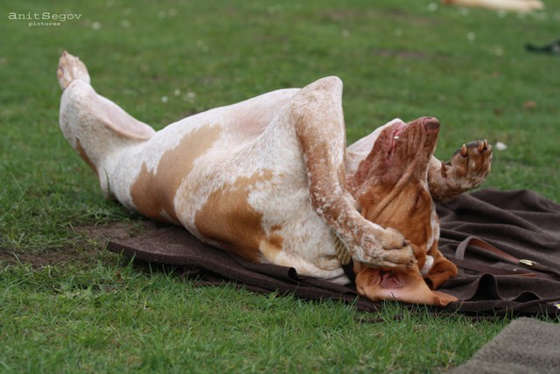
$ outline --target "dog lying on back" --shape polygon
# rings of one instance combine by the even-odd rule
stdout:
[[[135,119],[111,101],[97,94],[90,84],[90,78],[84,63],[64,51],[56,74],[63,90],[60,109],[60,127],[66,139],[96,173],[104,194],[150,218],[183,226],[201,240],[256,262],[266,262],[295,268],[299,274],[322,278],[341,284],[350,282],[341,266],[351,258],[357,265],[359,281],[361,266],[370,275],[378,271],[381,277],[402,281],[396,274],[422,274],[436,286],[456,272],[437,250],[439,227],[432,199],[450,198],[480,184],[490,169],[491,149],[483,140],[463,147],[446,164],[433,157],[439,124],[435,118],[421,118],[408,124],[395,119],[346,149],[345,128],[342,109],[342,82],[336,77],[322,78],[301,89],[276,90],[233,105],[217,108],[182,119],[157,132],[147,125]],[[446,301],[424,298],[412,301],[443,305]],[[386,298],[367,291],[367,287],[359,287],[367,297]],[[391,209],[409,213],[394,215]],[[412,300],[393,293],[397,299]]]

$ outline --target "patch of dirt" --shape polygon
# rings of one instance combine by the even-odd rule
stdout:
[[[152,229],[159,226],[157,223],[149,221],[135,221],[133,222],[117,222],[112,224],[100,225],[92,225],[75,227],[73,231],[79,234],[87,241],[92,241],[104,247],[105,247],[110,240],[117,239],[126,239],[135,236],[142,231]]]
[[[0,248],[0,266],[23,264],[29,264],[34,268],[39,268],[51,265],[56,265],[83,262],[87,261],[91,263],[91,259],[99,256],[99,250],[91,247],[79,250],[76,248],[70,247],[68,248],[46,249],[42,251],[29,253]]]
[[[101,225],[92,225],[76,227],[72,229],[78,236],[74,244],[61,248],[49,248],[39,251],[29,252],[18,250],[14,250],[0,247],[0,266],[23,264],[29,264],[34,268],[39,268],[51,265],[80,264],[90,265],[101,258],[107,258],[114,255],[105,249],[109,241],[116,239],[124,239],[135,236],[144,230],[154,229],[162,225],[149,221],[135,221],[133,222],[119,222],[111,224]]]

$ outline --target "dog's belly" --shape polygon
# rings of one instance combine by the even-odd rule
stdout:
[[[297,90],[281,90],[251,100],[250,111],[243,110],[243,103],[211,111],[187,118],[160,131],[146,143],[126,150],[108,167],[111,190],[121,203],[151,218],[180,224],[197,237],[253,260],[294,267],[302,274],[325,278],[335,278],[343,273],[334,253],[334,241],[329,227],[320,219],[311,206],[306,172],[299,143],[287,111],[282,109]]]
[[[233,150],[227,147],[227,136],[216,142],[208,152],[198,158],[192,170],[179,187],[174,199],[174,205],[178,221],[199,238],[252,260],[294,267],[302,274],[326,278],[332,278],[342,273],[334,251],[334,241],[330,229],[312,208],[306,170],[296,136],[292,127],[286,124],[285,119],[280,115],[266,128],[260,137]]]
[[[191,232],[201,239],[254,261],[271,263],[279,265],[295,267],[300,274],[326,278],[341,274],[340,267],[335,255],[334,238],[330,229],[312,208],[306,178],[306,174],[302,162],[297,169],[291,168],[289,175],[283,170],[262,169],[258,171],[238,170],[238,174],[225,178],[219,173],[211,175],[206,174],[204,178],[189,179],[181,188],[175,200],[181,223]],[[232,170],[233,164],[219,166]],[[244,165],[236,165],[240,170]]]

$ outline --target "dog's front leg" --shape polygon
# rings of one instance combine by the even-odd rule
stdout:
[[[446,162],[442,162],[433,156],[429,164],[428,181],[431,194],[434,199],[442,201],[451,199],[466,191],[479,186],[485,179],[491,169],[492,155],[492,148],[486,140],[478,140],[464,145],[454,153],[450,161]]]
[[[290,125],[294,126],[296,135],[300,145],[307,172],[311,202],[316,212],[334,231],[339,238],[343,241],[353,258],[361,262],[384,268],[406,268],[416,262],[411,248],[400,233],[393,229],[385,229],[367,220],[356,210],[353,198],[345,186],[345,169],[344,165],[345,143],[345,131],[342,107],[342,82],[336,77],[328,77],[319,80],[303,88],[292,100],[290,107]]]

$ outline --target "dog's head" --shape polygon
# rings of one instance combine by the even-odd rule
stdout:
[[[433,262],[433,258],[427,254],[437,251],[437,244],[439,233],[439,222],[428,186],[427,176],[429,163],[435,150],[440,126],[438,119],[431,117],[422,117],[407,124],[401,121],[396,121],[381,130],[368,156],[360,164],[352,182],[362,215],[369,220],[384,227],[392,227],[401,232],[409,242],[414,251],[419,266],[405,271],[393,271],[389,269],[373,269],[356,262],[355,269],[357,274],[356,283],[359,291],[371,299],[396,299],[409,302],[444,305],[453,300],[443,296],[438,292],[431,291],[423,279],[420,269],[424,268],[423,273],[428,273]]]

